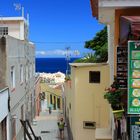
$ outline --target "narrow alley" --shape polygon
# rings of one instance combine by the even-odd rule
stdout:
[[[44,112],[42,112],[41,111],[40,116],[36,117],[35,120],[37,120],[33,123],[32,127],[34,131],[37,136],[41,136],[42,140],[60,140],[59,131],[57,124],[58,121],[62,116],[61,112],[56,111],[52,111],[51,115],[50,113],[49,115],[48,111]],[[67,127],[65,127],[64,132],[64,140],[69,140],[68,138]]]

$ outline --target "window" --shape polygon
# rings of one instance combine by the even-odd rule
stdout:
[[[100,83],[100,71],[90,71],[89,74],[89,82],[92,83]]]
[[[50,104],[52,104],[52,95],[50,93]]]
[[[57,106],[60,110],[60,98],[57,98]]]
[[[33,63],[33,75],[35,75],[35,63]]]
[[[26,65],[26,83],[28,80],[28,65]]]
[[[13,65],[11,68],[11,88],[15,88],[15,69]]]
[[[23,81],[23,65],[20,65],[20,83],[24,82]]]
[[[32,64],[30,64],[30,78],[32,78]]]
[[[0,27],[0,35],[5,36],[3,35],[8,35],[8,27]]]

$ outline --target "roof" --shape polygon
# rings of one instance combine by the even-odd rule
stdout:
[[[110,65],[107,63],[70,63],[69,62],[70,66],[77,67],[87,67],[91,66],[95,67],[99,66]]]
[[[9,21],[20,21],[18,22],[23,21],[27,24],[28,24],[27,18],[26,20],[24,17],[6,17],[0,16],[0,20],[2,21],[6,21],[4,22]]]
[[[96,17],[98,20],[98,5],[99,1],[97,0],[90,0],[90,3],[93,17]]]
[[[1,15],[1,18],[0,16],[1,20],[12,21],[20,20],[19,21],[25,20],[25,18],[23,17],[2,17]]]

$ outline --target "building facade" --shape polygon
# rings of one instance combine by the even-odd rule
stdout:
[[[31,121],[33,119],[35,112],[34,114],[35,106],[34,101],[35,93],[34,89],[35,73],[35,49],[34,44],[30,42],[27,40],[28,36],[28,25],[27,20],[22,17],[5,17],[7,18],[2,17],[0,25],[0,37],[1,35],[0,42],[0,59],[2,67],[0,67],[0,75],[2,75],[0,78],[0,88],[1,90],[8,86],[9,95],[8,110],[8,114],[6,119],[7,125],[6,133],[6,138],[1,139],[4,140],[20,140],[23,135],[23,127],[21,126],[20,119],[23,120],[27,119]],[[1,132],[0,134],[3,135]]]
[[[41,102],[40,98],[41,88],[40,86],[41,78],[39,75],[40,74],[36,74],[35,88],[35,105],[36,103],[35,112],[35,116],[39,116],[39,114],[41,110]]]
[[[40,93],[45,95],[43,99],[41,99],[41,110],[44,111],[48,110],[48,108],[51,108],[53,110],[62,110],[62,92],[61,88],[59,89],[53,88],[49,86],[51,85],[49,85],[45,82],[42,80],[40,84],[41,91]]]
[[[116,65],[117,62],[116,58],[117,46],[121,45],[120,44],[120,20],[121,16],[139,16],[140,14],[140,1],[138,0],[116,0],[90,0],[91,4],[92,12],[93,16],[97,18],[99,21],[100,22],[108,26],[108,60],[110,67],[110,82],[112,83],[114,79],[114,74],[116,75],[117,66]]]
[[[65,84],[65,90],[66,114],[66,118],[70,127],[71,136],[73,140],[95,140],[96,138],[96,130],[99,128],[108,128],[109,130],[110,120],[110,107],[107,102],[104,98],[104,91],[109,85],[109,65],[107,64],[82,63],[72,63],[71,66],[71,80],[66,81]],[[109,135],[108,133],[108,140],[110,139],[111,134]]]
[[[110,67],[110,74],[111,80],[110,78],[110,83],[112,83],[115,74],[119,83],[120,89],[125,89],[126,91],[124,102],[126,109],[126,116],[128,125],[127,129],[128,133],[128,140],[130,137],[130,119],[131,115],[127,115],[127,107],[128,105],[127,100],[128,83],[127,84],[128,78],[128,66],[129,68],[128,59],[128,42],[129,40],[134,41],[139,40],[140,36],[139,30],[140,14],[140,1],[138,0],[90,0],[93,16],[97,18],[100,22],[108,26],[108,50],[109,60],[108,60]],[[112,134],[112,139],[114,136],[114,134]]]

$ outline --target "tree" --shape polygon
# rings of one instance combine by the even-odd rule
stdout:
[[[104,27],[104,29],[97,33],[96,32],[96,36],[91,40],[85,42],[85,46],[83,47],[94,50],[95,51],[94,55],[95,59],[95,62],[106,62],[108,59],[108,54],[107,49],[108,45],[107,40],[107,27]]]

